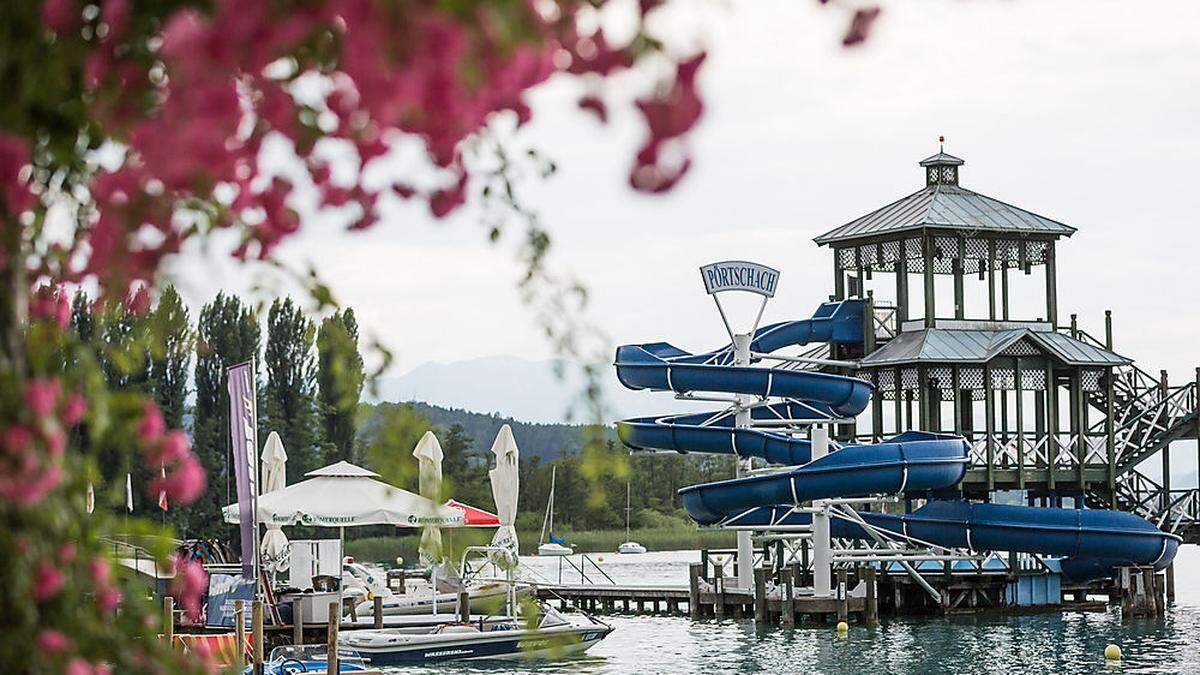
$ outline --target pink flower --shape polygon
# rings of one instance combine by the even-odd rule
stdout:
[[[54,629],[43,629],[36,640],[41,651],[52,654],[65,651],[72,647],[72,641],[59,631]]]
[[[62,421],[69,426],[74,425],[81,421],[86,413],[87,405],[86,401],[80,393],[73,392],[68,395],[62,416]]]
[[[81,8],[77,0],[45,0],[42,6],[42,19],[47,28],[60,35],[70,33],[76,30],[81,22]]]
[[[30,162],[30,151],[28,141],[20,137],[0,132],[0,195],[10,213],[21,213],[32,206],[36,198],[29,190],[29,180],[23,174],[24,169]]]
[[[34,593],[35,600],[39,603],[44,602],[59,593],[65,583],[65,576],[58,570],[45,561],[40,561],[34,575],[35,586]]]
[[[75,558],[77,550],[75,544],[68,542],[62,545],[59,550],[57,556],[60,564],[67,564],[73,561]]]
[[[467,173],[462,173],[458,181],[451,187],[436,191],[430,198],[430,205],[433,215],[438,218],[442,218],[465,202],[465,190],[467,182]]]
[[[859,45],[865,41],[869,35],[874,23],[881,13],[881,10],[878,6],[856,10],[843,40],[842,44],[847,47]]]
[[[61,389],[60,381],[53,379],[36,379],[31,381],[26,385],[25,392],[26,403],[30,410],[38,417],[47,417],[54,412]]]
[[[98,591],[96,595],[97,603],[101,611],[106,614],[111,614],[116,610],[120,603],[122,596],[119,590],[110,586]]]
[[[187,436],[184,432],[177,430],[173,430],[166,434],[159,445],[157,454],[157,458],[151,457],[152,460],[156,458],[159,464],[168,464],[173,463],[182,459],[187,455],[190,447],[190,442]]]
[[[206,476],[204,471],[195,456],[189,453],[177,462],[175,466],[165,478],[161,477],[152,479],[149,490],[150,494],[156,496],[164,491],[170,500],[185,504],[193,502],[203,491],[206,485]]]
[[[144,404],[143,411],[143,416],[138,428],[138,435],[143,441],[150,442],[156,441],[162,436],[166,429],[165,421],[161,412],[156,404],[152,401],[148,401]]]
[[[201,564],[189,559],[178,559],[175,564],[176,574],[172,584],[172,594],[178,598],[181,606],[187,613],[188,617],[194,621],[200,618],[200,598],[206,590],[208,581],[207,576]]]
[[[30,429],[23,425],[12,425],[3,431],[3,441],[5,449],[12,455],[21,455],[29,448],[33,439],[33,435]]]
[[[111,580],[111,570],[107,561],[100,557],[95,557],[90,564],[90,570],[93,582],[97,586],[105,586],[109,584]]]
[[[601,99],[594,95],[587,95],[579,99],[578,104],[579,108],[592,113],[603,123],[607,122],[607,108]]]
[[[90,663],[79,657],[73,657],[68,663],[64,671],[64,675],[93,675],[94,671]]]

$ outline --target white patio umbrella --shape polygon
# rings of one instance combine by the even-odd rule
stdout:
[[[260,522],[281,525],[305,525],[342,528],[356,526],[386,524],[398,526],[419,527],[428,524],[452,527],[464,524],[464,515],[461,511],[375,479],[380,475],[343,461],[305,474],[311,478],[258,497],[258,518]],[[234,503],[224,507],[222,514],[225,522],[238,523],[238,505]]]
[[[442,468],[443,452],[439,442],[432,431],[426,431],[414,449],[413,456],[418,459],[419,489],[422,496],[435,502],[441,502]],[[423,564],[432,566],[440,563],[442,556],[442,542],[440,530],[436,526],[428,525],[423,530],[419,549]]]
[[[287,455],[280,437],[277,432],[271,431],[261,454],[262,494],[268,494],[286,487],[286,467]],[[285,571],[289,566],[288,540],[280,525],[275,523],[267,523],[266,532],[261,544],[262,555],[269,569],[278,572]]]
[[[502,567],[513,567],[518,560],[518,540],[514,525],[518,506],[519,484],[519,449],[509,425],[505,424],[497,434],[491,449],[496,459],[496,466],[488,472],[500,524],[492,540],[492,545],[506,549],[508,555],[500,556],[493,556],[493,560]],[[497,561],[497,557],[508,558]]]

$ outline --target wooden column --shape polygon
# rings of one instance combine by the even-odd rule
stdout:
[[[246,647],[245,622],[245,601],[241,599],[236,599],[234,605],[235,638],[237,643],[238,652],[243,658],[242,663],[245,663],[244,656]]]
[[[1006,260],[1000,270],[1001,288],[1001,319],[1005,321],[1010,320],[1010,304],[1009,281],[1009,272]]]
[[[253,671],[255,675],[261,675],[263,671],[264,655],[264,628],[263,601],[255,599],[252,604],[252,626],[253,634],[252,645]]]
[[[988,303],[989,319],[994,321],[997,317],[996,308],[996,285],[995,262],[996,244],[995,240],[988,239],[987,260]]]
[[[689,618],[693,620],[698,620],[701,616],[699,597],[699,583],[702,576],[702,563],[691,563],[689,566],[689,594],[688,598],[689,610]]]
[[[1115,447],[1115,426],[1114,422],[1115,408],[1115,367],[1108,367],[1105,374],[1105,424],[1106,446],[1107,478],[1107,487],[1110,497],[1115,493],[1116,464]],[[1117,509],[1115,499],[1111,499],[1112,508]]]
[[[330,602],[328,609],[327,634],[327,673],[340,673],[340,668],[338,662],[338,635],[340,624],[340,603],[336,602]]]
[[[1086,397],[1083,390],[1082,375],[1082,368],[1075,367],[1072,378],[1072,395],[1070,399],[1073,406],[1071,417],[1073,424],[1072,437],[1075,447],[1078,466],[1078,481],[1081,492],[1085,486],[1085,468],[1087,451],[1086,434]]]
[[[1046,371],[1046,405],[1047,443],[1048,476],[1047,481],[1049,489],[1053,490],[1055,486],[1055,469],[1057,461],[1057,439],[1059,414],[1058,413],[1058,399],[1057,388],[1054,377],[1054,367],[1052,362],[1047,358]]]
[[[867,565],[864,572],[866,587],[865,612],[865,624],[868,626],[874,626],[878,624],[878,612],[877,589],[876,570],[873,566]]]
[[[908,270],[905,241],[901,239],[900,243],[900,257],[896,263],[897,322],[897,328],[909,318],[908,297]]]
[[[300,596],[292,598],[292,616],[293,638],[293,645],[298,646],[304,644],[303,633],[302,600]]]
[[[924,365],[917,365],[918,381],[918,415],[920,420],[920,424],[919,428],[924,431],[931,431],[929,408],[929,384],[926,378],[927,373]]]
[[[785,568],[783,575],[782,593],[781,604],[781,620],[783,625],[787,627],[795,626],[794,578],[792,569]]]
[[[834,258],[834,270],[835,274],[834,293],[834,301],[840,301],[846,299],[845,288],[845,273],[840,264],[840,253],[841,249],[833,248]]]
[[[757,567],[753,570],[754,596],[754,613],[755,623],[759,625],[765,625],[767,622],[768,610],[765,589],[766,576],[767,570],[761,567]]]
[[[986,457],[986,473],[987,489],[990,491],[994,489],[995,438],[994,391],[992,384],[991,364],[985,364],[984,370]]]
[[[163,614],[162,618],[163,632],[164,639],[167,645],[172,648],[174,647],[174,598],[167,594],[163,599]]]
[[[1025,449],[1023,403],[1022,376],[1021,360],[1017,358],[1014,365],[1015,411],[1017,454],[1017,483],[1018,489],[1025,489]]]
[[[1055,241],[1047,242],[1045,269],[1046,280],[1046,297],[1047,319],[1056,329],[1057,325],[1057,292]]]
[[[933,236],[926,234],[922,237],[924,270],[923,275],[925,325],[928,329],[935,325],[936,307],[934,277],[934,257],[933,250],[935,243]]]
[[[954,299],[955,305],[955,319],[965,319],[964,267],[965,243],[962,236],[959,236],[956,241],[957,247],[953,264]]]

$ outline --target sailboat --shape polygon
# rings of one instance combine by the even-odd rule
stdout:
[[[538,555],[547,556],[564,556],[573,554],[572,549],[565,545],[565,541],[553,535],[555,485],[556,481],[556,466],[552,466],[552,475],[550,491],[541,535],[539,540]]]
[[[630,522],[631,506],[630,483],[627,479],[627,496],[626,517],[626,541],[619,545],[617,552],[620,554],[642,554],[647,552],[646,547],[641,544],[630,539]]]

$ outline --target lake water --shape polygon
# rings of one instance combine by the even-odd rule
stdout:
[[[408,669],[402,672],[473,673],[708,673],[712,672],[887,673],[1200,673],[1200,547],[1184,546],[1176,560],[1177,599],[1163,619],[1141,619],[1122,622],[1115,607],[1104,613],[1076,613],[1010,617],[999,616],[886,620],[876,629],[853,626],[845,638],[826,627],[756,629],[752,620],[693,621],[678,617],[601,616],[617,630],[584,656],[554,662],[532,663],[517,661],[485,663],[460,662],[423,670]],[[688,563],[699,561],[699,553],[693,552],[648,553],[642,556],[604,555],[600,564],[617,583],[686,584]],[[523,564],[545,580],[557,581],[556,559],[522,559]],[[1126,658],[1118,665],[1107,665],[1103,657],[1104,647],[1111,642],[1120,645]],[[578,573],[564,575],[564,582],[578,583]]]

